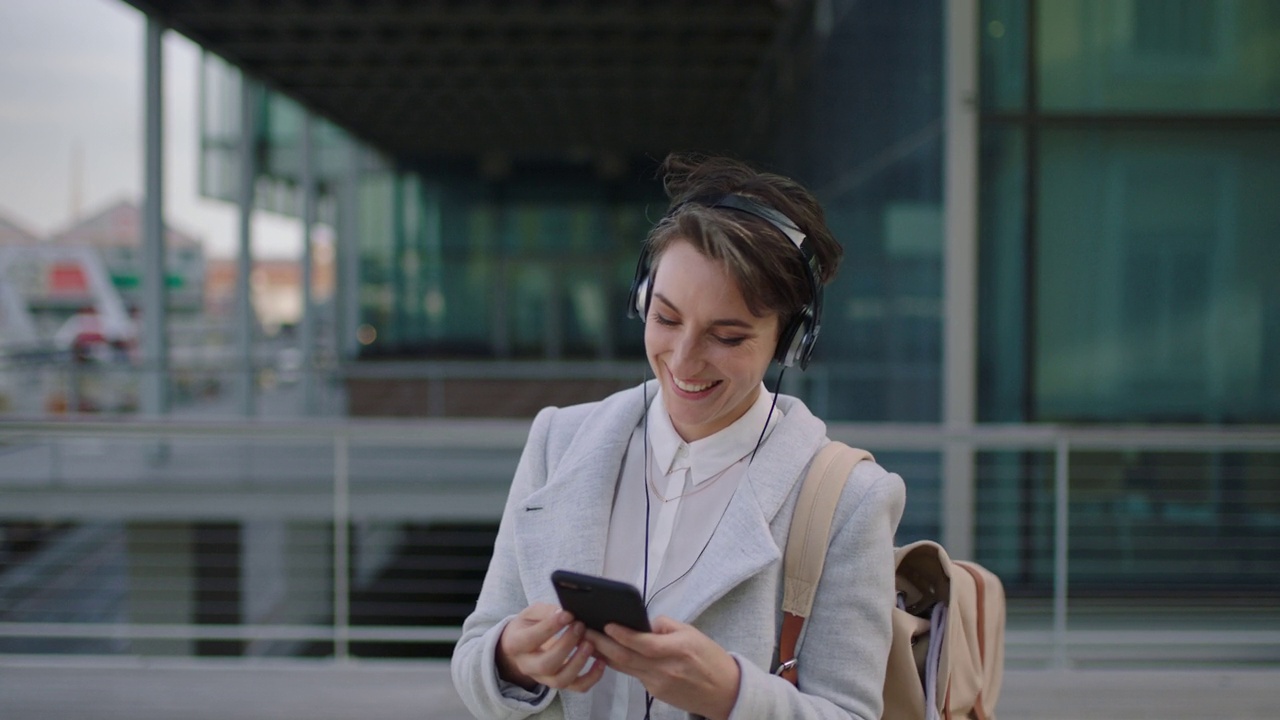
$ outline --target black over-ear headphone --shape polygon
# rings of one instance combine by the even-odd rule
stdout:
[[[795,246],[803,257],[811,293],[809,302],[781,328],[774,358],[783,368],[798,364],[802,370],[807,368],[819,333],[822,308],[822,288],[818,279],[820,275],[819,262],[808,243],[806,234],[785,215],[746,196],[730,194],[722,196],[688,201],[711,208],[735,210],[753,215],[771,224]],[[651,252],[647,242],[642,249],[628,299],[628,315],[645,321],[652,294],[651,271]]]

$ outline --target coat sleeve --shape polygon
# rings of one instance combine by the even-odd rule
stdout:
[[[765,717],[879,720],[883,706],[883,686],[891,639],[894,596],[893,540],[906,498],[902,479],[869,461],[855,466],[841,500],[862,497],[833,534],[811,614],[798,648],[798,688],[744,659],[735,657],[741,669],[740,691],[730,720]],[[858,484],[866,491],[858,494]]]
[[[514,544],[512,515],[530,493],[545,484],[548,470],[547,443],[555,408],[546,408],[539,413],[533,422],[507,498],[492,557],[475,609],[465,621],[451,660],[452,679],[462,701],[474,716],[483,720],[515,720],[541,711],[555,699],[556,691],[544,687],[532,692],[500,679],[496,667],[496,648],[503,629],[509,621],[529,604],[521,582]]]

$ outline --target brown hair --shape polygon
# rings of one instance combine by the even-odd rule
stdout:
[[[676,241],[685,240],[704,256],[724,263],[734,279],[750,311],[759,318],[775,311],[784,325],[813,300],[805,260],[797,247],[770,222],[750,214],[706,205],[719,197],[731,194],[745,196],[784,215],[799,227],[818,262],[817,285],[826,285],[834,276],[844,251],[826,226],[823,210],[814,196],[797,182],[780,175],[760,172],[737,160],[684,153],[668,154],[658,171],[671,204],[667,214],[653,227],[645,241],[655,270],[663,253]]]

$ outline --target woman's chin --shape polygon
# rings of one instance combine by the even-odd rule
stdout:
[[[692,442],[708,436],[723,428],[733,421],[724,422],[717,408],[711,405],[690,407],[689,403],[678,400],[674,403],[668,403],[667,409],[673,425],[683,439],[687,442]]]

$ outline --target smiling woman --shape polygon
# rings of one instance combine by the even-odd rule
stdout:
[[[543,410],[534,421],[508,500],[494,554],[476,609],[466,621],[452,661],[454,682],[467,707],[479,718],[555,717],[628,719],[688,717],[880,718],[889,638],[893,578],[892,541],[905,502],[902,479],[868,460],[855,466],[837,506],[828,562],[798,658],[799,686],[776,676],[781,590],[779,538],[786,537],[801,480],[816,453],[829,442],[825,426],[798,399],[766,392],[762,380],[770,364],[806,367],[820,328],[823,286],[833,275],[842,253],[811,194],[793,181],[726,159],[676,155],[661,166],[671,208],[650,232],[639,260],[628,304],[645,325],[644,346],[656,380],[595,403]],[[652,632],[636,632],[616,623],[591,630],[557,605],[550,577],[558,569],[635,585],[650,617]]]

